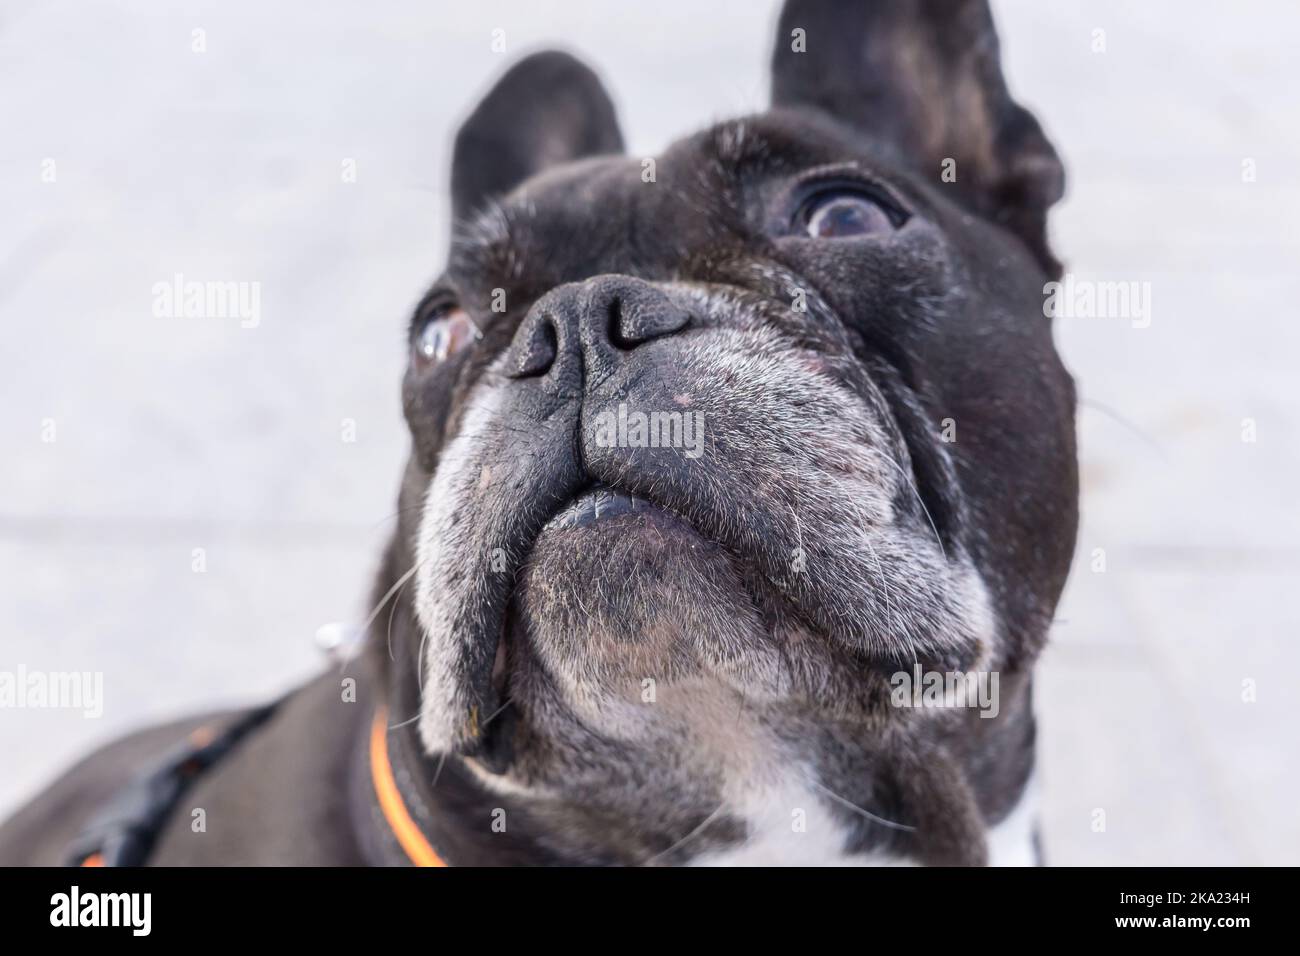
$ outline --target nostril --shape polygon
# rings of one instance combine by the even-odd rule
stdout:
[[[691,315],[657,292],[654,296],[633,297],[629,301],[620,296],[613,296],[607,305],[608,319],[607,338],[615,346],[623,350],[628,350],[656,338],[676,333],[687,326]]]
[[[623,303],[621,297],[615,296],[610,301],[608,307],[608,321],[607,336],[609,340],[615,347],[625,350],[633,348],[640,343],[629,338],[624,334],[623,325]]]
[[[510,376],[517,379],[539,376],[545,374],[554,364],[558,351],[558,338],[554,318],[549,314],[545,314],[535,321],[519,351]]]

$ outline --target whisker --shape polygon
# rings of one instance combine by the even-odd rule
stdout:
[[[886,462],[898,472],[922,509],[931,527],[945,561],[948,557],[941,537],[938,531],[937,526],[932,517],[911,476],[904,472],[900,465],[887,455],[880,455],[880,459]]]
[[[419,569],[421,562],[417,561],[410,569],[401,575],[380,600],[371,612],[361,627],[362,632],[367,631],[384,607],[402,588]]]
[[[391,605],[386,632],[386,643],[388,654],[390,661],[395,661],[391,640],[392,634],[392,625],[395,613],[399,603],[398,601],[394,600]],[[404,589],[405,584],[401,585]]]
[[[639,865],[648,866],[679,848],[684,844],[697,836],[722,813],[725,808],[725,803],[720,805],[713,811],[699,824],[679,840],[664,850],[651,856]]]
[[[447,752],[445,751],[440,754],[438,763],[433,777],[429,784],[431,789],[435,787],[439,779],[447,758]]]
[[[906,832],[914,832],[918,829],[914,826],[903,824],[888,820],[860,807],[835,793],[809,775],[806,780],[811,786],[841,805],[880,825]]]
[[[400,508],[382,518],[379,519],[370,526],[372,530],[407,513],[422,510],[425,506],[423,502],[403,508]]]
[[[509,707],[513,703],[513,699],[507,699],[499,708],[490,715],[481,723],[480,728],[484,728]]]
[[[867,548],[876,567],[876,572],[885,600],[885,606],[889,622],[889,628],[892,632],[897,623],[897,619],[893,603],[893,597],[883,565],[876,551],[869,538],[864,538],[863,541]]]
[[[420,562],[418,561],[395,582],[380,600],[367,617],[365,621],[358,630],[358,634],[365,635],[384,607],[401,589],[410,578],[416,573],[420,566]],[[340,672],[345,673],[350,659],[346,659],[341,663]]]
[[[1145,430],[1112,408],[1102,403],[1079,397],[1077,401],[1080,406],[1096,411],[1109,418],[1134,434],[1163,460],[1168,462],[1168,456],[1163,446]]]

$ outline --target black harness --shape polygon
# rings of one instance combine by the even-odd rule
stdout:
[[[247,712],[217,731],[203,726],[136,776],[95,815],[74,840],[66,860],[67,865],[120,867],[144,865],[159,835],[182,796],[209,770],[233,749],[238,742],[272,716],[280,705],[278,701]]]

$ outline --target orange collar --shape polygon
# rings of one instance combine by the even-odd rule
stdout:
[[[408,811],[393,773],[388,751],[387,708],[381,707],[376,710],[372,724],[369,749],[371,776],[376,796],[383,815],[396,839],[412,865],[420,867],[443,867],[447,865],[434,849]]]

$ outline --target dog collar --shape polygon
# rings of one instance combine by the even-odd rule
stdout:
[[[372,784],[379,808],[390,831],[411,865],[419,867],[446,867],[446,863],[434,849],[421,828],[412,816],[403,797],[390,760],[388,741],[390,730],[387,719],[387,709],[382,706],[376,709],[371,726],[369,745],[369,761]]]

